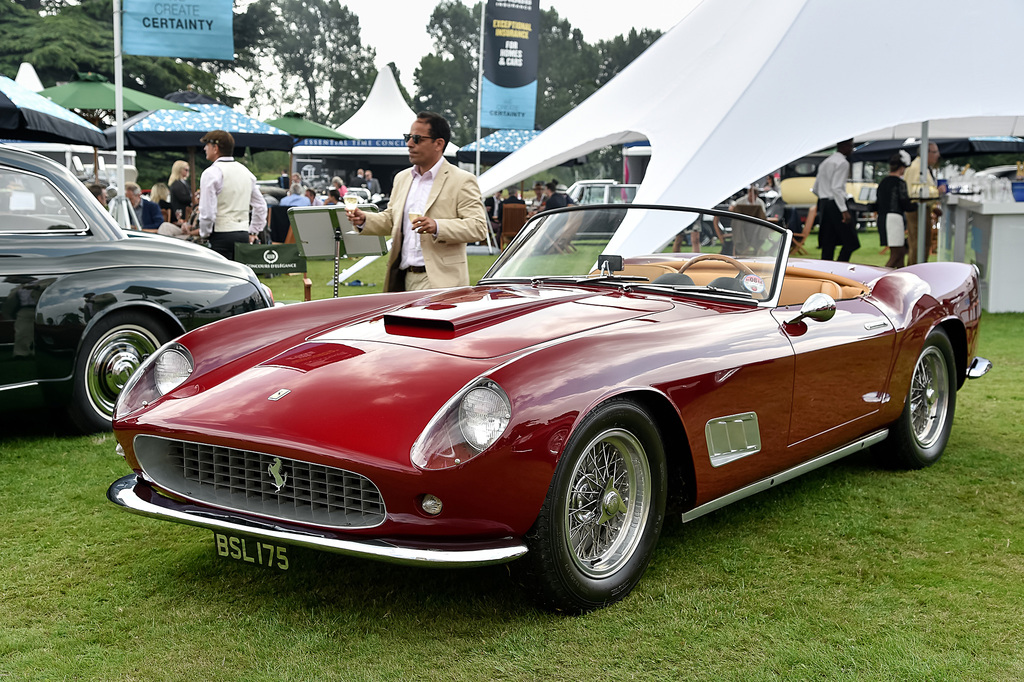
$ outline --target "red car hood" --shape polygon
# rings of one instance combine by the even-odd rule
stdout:
[[[394,466],[408,467],[409,446],[439,408],[460,388],[495,365],[497,358],[564,336],[633,320],[674,307],[668,300],[651,300],[620,293],[599,294],[576,289],[492,288],[477,287],[435,293],[371,319],[342,326],[298,344],[258,364],[224,377],[210,376],[171,392],[137,419],[158,429],[188,430],[241,443],[298,448],[314,461],[337,466],[339,456],[357,469],[367,455],[380,463],[390,460]]]
[[[673,304],[665,300],[652,300],[619,292],[604,294],[574,289],[511,287],[453,289],[433,294],[371,320],[337,328],[316,337],[316,341],[331,342],[373,341],[414,347],[467,358],[484,358],[501,356],[547,341],[671,309]]]

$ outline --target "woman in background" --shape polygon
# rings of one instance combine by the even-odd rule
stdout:
[[[176,160],[172,166],[172,170],[167,183],[169,187],[172,216],[173,220],[187,219],[191,213],[189,209],[193,208],[192,193],[187,181],[189,174],[189,164],[183,160]]]
[[[151,187],[150,196],[150,200],[157,204],[162,211],[166,210],[171,212],[172,208],[170,201],[170,193],[168,185],[159,181]],[[173,215],[172,217],[167,219],[173,219]],[[167,218],[167,213],[164,217]]]
[[[914,208],[908,194],[907,185],[903,178],[906,169],[910,162],[909,154],[902,150],[889,158],[890,174],[879,183],[876,195],[877,222],[880,233],[884,234],[891,254],[885,267],[902,267],[907,250],[905,234],[906,226],[905,213]]]

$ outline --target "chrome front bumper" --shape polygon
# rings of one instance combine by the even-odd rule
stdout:
[[[476,543],[471,548],[439,549],[403,546],[380,540],[345,540],[305,533],[216,510],[201,508],[161,496],[134,473],[113,482],[107,493],[108,500],[132,513],[204,528],[223,533],[243,535],[295,546],[407,565],[426,565],[436,567],[469,567],[505,563],[526,554],[527,547],[511,537],[484,544]],[[155,498],[160,504],[149,501],[143,497]]]

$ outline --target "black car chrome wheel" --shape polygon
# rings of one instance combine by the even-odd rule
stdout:
[[[667,481],[665,456],[658,432],[646,410],[631,401],[619,400],[606,403],[586,417],[569,442],[558,466],[541,513],[527,538],[530,549],[527,563],[546,600],[555,607],[574,612],[585,611],[617,601],[627,595],[646,570],[663,523]]]
[[[87,432],[110,429],[114,406],[121,391],[131,376],[143,361],[171,337],[161,325],[145,316],[134,315],[126,311],[112,313],[97,324],[84,339],[77,359],[73,397],[69,409],[72,419],[80,429]]]

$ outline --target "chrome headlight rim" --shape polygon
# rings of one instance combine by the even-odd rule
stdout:
[[[166,343],[146,359],[132,375],[120,393],[114,407],[113,419],[117,420],[130,415],[147,406],[157,399],[184,383],[194,370],[195,365],[191,352],[183,345],[173,340]],[[155,374],[156,362],[167,351],[173,351],[182,355],[185,359],[189,368],[188,375],[175,385],[162,392],[157,385]]]
[[[419,470],[435,470],[452,468],[464,464],[489,448],[504,434],[512,420],[512,411],[511,402],[503,388],[495,381],[488,377],[483,376],[475,378],[460,389],[445,403],[431,419],[416,440],[410,450],[410,462]],[[479,447],[470,442],[464,433],[461,416],[463,402],[470,393],[479,388],[490,390],[499,397],[505,408],[508,416],[503,425],[488,442]],[[437,438],[442,434],[458,437],[460,442],[455,443],[450,457],[431,450],[433,439],[452,444],[452,438]],[[454,456],[454,448],[461,446],[465,451],[462,456]]]

